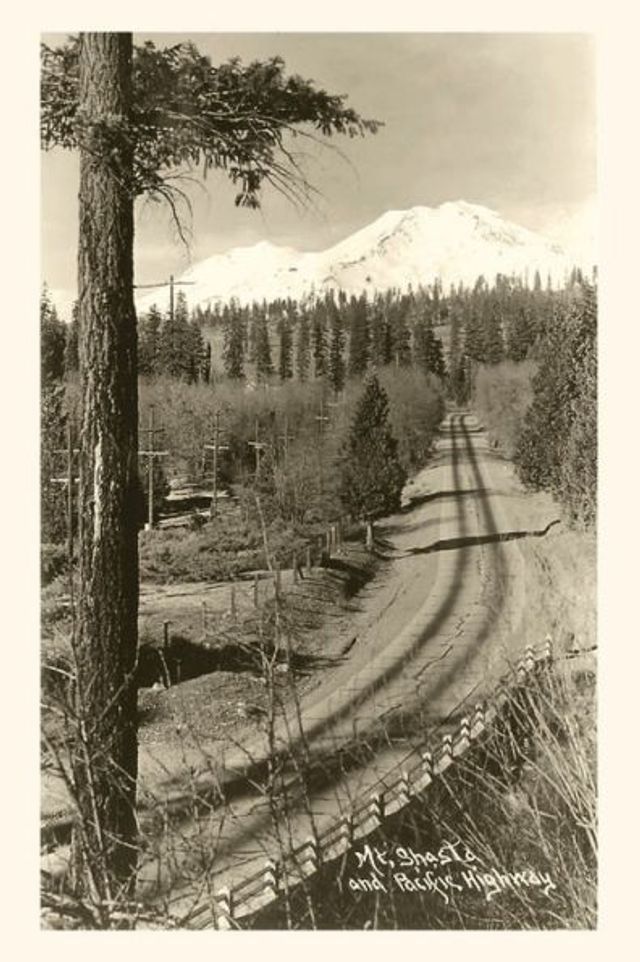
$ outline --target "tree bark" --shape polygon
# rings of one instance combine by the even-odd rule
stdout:
[[[136,319],[133,298],[133,236],[132,145],[126,128],[131,106],[132,34],[86,33],[81,35],[79,120],[81,129],[78,273],[80,334],[79,357],[82,394],[82,420],[80,452],[79,596],[74,645],[77,667],[78,736],[74,748],[74,774],[80,815],[78,839],[84,879],[98,899],[111,899],[134,892],[136,864],[137,692],[134,674],[137,650],[138,576],[137,519],[137,476],[138,424]]]

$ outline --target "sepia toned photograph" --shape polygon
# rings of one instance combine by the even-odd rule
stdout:
[[[153,33],[68,31],[39,36],[40,138],[40,923],[42,930],[592,930],[598,928],[596,535],[598,471],[596,181],[596,41],[590,33],[408,32]]]

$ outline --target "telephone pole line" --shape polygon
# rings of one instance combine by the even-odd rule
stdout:
[[[319,430],[319,486],[321,498],[324,494],[324,444],[325,424],[329,421],[329,417],[325,413],[325,405],[324,396],[321,396],[320,403],[320,413],[314,418],[318,422]]]
[[[148,450],[143,450],[138,452],[140,456],[148,458],[148,520],[146,526],[146,530],[152,530],[154,526],[154,469],[155,459],[165,456],[169,453],[166,450],[162,451],[154,449],[155,441],[155,435],[164,433],[164,429],[154,427],[154,410],[155,406],[152,403],[149,410],[149,420],[147,429],[142,429],[142,433],[146,433]]]
[[[211,520],[217,513],[217,491],[218,469],[218,456],[220,452],[229,450],[229,446],[225,444],[220,444],[220,412],[216,411],[214,417],[214,430],[213,443],[204,443],[204,450],[213,450],[213,468],[212,497],[209,514]]]
[[[192,281],[177,281],[174,279],[174,275],[170,275],[169,280],[155,284],[134,285],[134,289],[154,289],[169,286],[169,316],[172,322],[173,321],[175,312],[175,307],[174,290],[176,286],[189,286],[196,283]]]
[[[260,441],[259,428],[259,420],[256,416],[255,423],[255,435],[253,440],[249,440],[247,443],[254,448],[255,456],[255,480],[257,480],[259,476],[260,464],[260,452],[266,447],[265,443]]]
[[[289,441],[294,439],[296,435],[289,434],[289,422],[288,415],[285,414],[284,419],[284,433],[278,436],[278,439],[283,442],[283,463],[285,468],[287,467],[288,459]]]

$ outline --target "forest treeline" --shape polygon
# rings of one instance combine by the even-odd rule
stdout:
[[[523,364],[507,360],[491,366],[484,357],[473,373],[473,404],[494,439],[515,462],[521,481],[532,490],[549,490],[564,508],[569,522],[582,527],[593,527],[596,521],[597,499],[598,424],[597,333],[597,285],[579,277],[556,298],[545,316],[535,347]]]
[[[152,403],[168,457],[157,461],[154,473],[156,498],[167,492],[166,476],[183,475],[207,481],[211,475],[211,445],[217,411],[224,450],[218,464],[220,485],[262,491],[286,523],[330,516],[338,510],[341,477],[331,469],[338,463],[367,372],[379,371],[402,468],[406,473],[423,463],[431,448],[446,393],[457,403],[475,402],[490,428],[510,433],[510,450],[527,485],[550,488],[568,507],[572,517],[593,521],[595,500],[595,288],[575,269],[562,289],[554,289],[536,273],[531,282],[499,275],[491,285],[481,276],[472,288],[456,287],[445,293],[439,285],[358,297],[332,292],[300,301],[282,300],[244,305],[234,302],[189,311],[184,294],[178,294],[173,315],[152,308],[139,318],[140,426],[144,430]],[[68,326],[60,321],[45,289],[41,302],[43,539],[50,542],[64,539],[64,486],[60,481],[66,422],[79,425],[78,336],[77,315]],[[146,472],[142,472],[140,517],[143,522]],[[262,444],[257,472],[256,443]]]

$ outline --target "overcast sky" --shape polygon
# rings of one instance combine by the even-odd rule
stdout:
[[[309,250],[324,249],[390,210],[460,199],[492,207],[507,218],[561,241],[573,243],[592,215],[595,189],[595,77],[593,40],[583,34],[194,34],[135,34],[136,42],[149,38],[166,45],[189,37],[216,62],[237,55],[246,61],[282,54],[288,70],[312,79],[330,92],[348,94],[350,105],[363,115],[386,123],[377,135],[355,140],[332,138],[340,152],[296,143],[305,153],[305,172],[320,194],[306,211],[295,208],[274,191],[265,191],[260,212],[235,208],[234,189],[219,174],[207,180],[203,190],[191,190],[194,212],[190,253],[179,243],[166,208],[140,202],[137,216],[136,279],[140,284],[159,281],[218,251],[263,240]],[[42,275],[51,288],[75,289],[78,168],[76,155],[55,151],[42,155]]]

